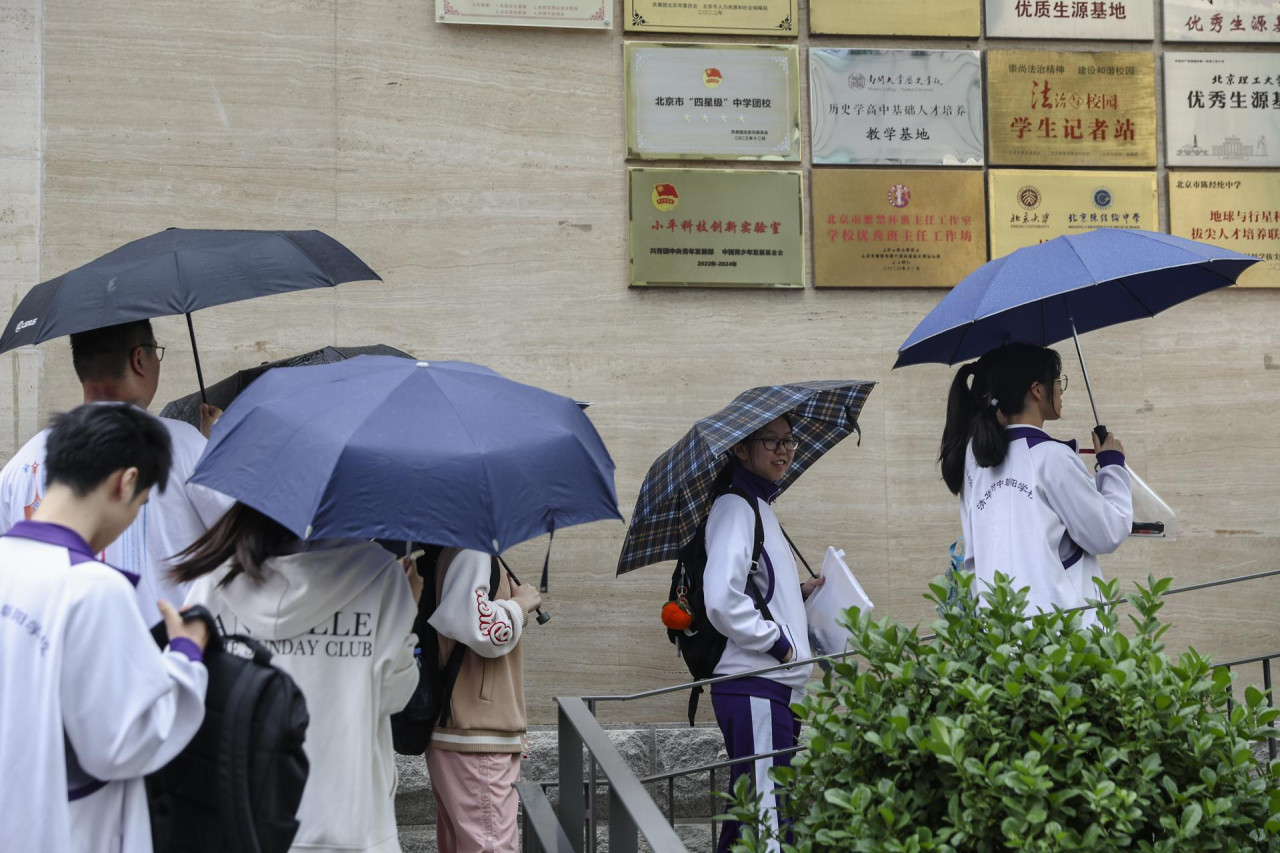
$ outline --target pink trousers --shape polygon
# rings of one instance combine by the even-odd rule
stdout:
[[[437,839],[440,853],[519,853],[517,823],[518,797],[513,786],[519,776],[521,757],[519,753],[466,753],[430,748],[425,755],[437,808]]]

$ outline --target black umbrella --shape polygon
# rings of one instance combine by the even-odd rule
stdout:
[[[217,382],[205,389],[203,401],[225,410],[231,403],[250,383],[267,370],[279,367],[293,367],[332,363],[363,355],[385,355],[410,358],[414,356],[387,345],[378,344],[369,346],[345,347],[330,346],[242,370]],[[198,428],[200,424],[201,392],[197,391],[167,403],[160,412],[161,417],[184,421]]]
[[[34,287],[26,294],[0,336],[0,353],[53,338],[118,324],[185,313],[202,394],[204,390],[191,314],[198,309],[277,293],[331,286],[350,281],[380,280],[379,276],[345,246],[319,231],[200,230],[171,228],[125,245],[85,265]]]

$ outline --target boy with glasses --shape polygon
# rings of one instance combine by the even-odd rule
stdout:
[[[780,416],[732,448],[732,491],[719,496],[712,505],[706,527],[706,566],[704,572],[704,596],[708,618],[716,629],[727,637],[727,645],[715,671],[716,676],[735,674],[810,657],[804,600],[825,580],[821,577],[800,584],[793,552],[770,505],[780,490],[778,485],[792,465],[797,444],[787,419]],[[811,664],[711,685],[712,705],[731,759],[795,747],[801,725],[789,706],[801,699],[811,672]],[[764,818],[777,833],[777,799],[767,769],[790,764],[790,754],[732,766],[731,783],[751,772]],[[729,851],[738,836],[739,825],[731,820],[722,826],[718,850]],[[757,510],[764,528],[764,545],[757,567],[751,565]],[[753,583],[773,619],[767,621],[747,587]]]
[[[177,606],[185,600],[187,585],[170,583],[165,576],[174,555],[188,547],[226,512],[232,501],[204,487],[186,483],[205,447],[207,437],[187,423],[170,419],[156,419],[169,435],[172,448],[173,485],[140,511],[138,518],[103,554],[105,561],[137,577],[137,602],[146,624],[153,624],[161,618],[155,602],[162,597]],[[82,386],[85,403],[127,403],[145,411],[155,397],[165,348],[157,344],[149,321],[143,320],[71,335],[73,365]],[[30,439],[0,471],[0,533],[32,515],[46,495],[45,457],[48,429]],[[202,406],[202,426],[210,427],[220,411],[210,406]]]

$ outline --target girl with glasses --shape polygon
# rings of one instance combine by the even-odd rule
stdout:
[[[1055,440],[1043,430],[1044,422],[1060,419],[1066,382],[1058,353],[1045,347],[1016,343],[1000,347],[959,369],[951,386],[939,457],[943,478],[950,490],[961,498],[961,518],[965,547],[965,569],[976,574],[980,588],[992,584],[997,571],[1012,575],[1015,587],[1030,587],[1027,606],[1039,610],[1079,607],[1096,596],[1093,580],[1101,577],[1097,555],[1114,552],[1130,533],[1133,517],[1130,477],[1124,466],[1124,447],[1112,433],[1101,443],[1094,435],[1098,473],[1091,475],[1078,455],[1076,442]],[[1084,625],[1095,621],[1093,610],[1082,613]]]

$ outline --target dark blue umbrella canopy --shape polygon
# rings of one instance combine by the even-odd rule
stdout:
[[[349,281],[379,280],[379,276],[345,246],[320,231],[266,231],[174,229],[136,240],[71,271],[33,287],[22,300],[0,336],[0,352],[62,336],[132,321],[194,312],[199,309],[271,294],[335,285]]]
[[[1260,259],[1222,248],[1161,233],[1134,230],[1102,229],[1062,236],[991,261],[966,277],[924,318],[900,348],[895,367],[933,362],[951,365],[975,358],[1007,342],[1022,342],[1046,346],[1073,337],[1073,328],[1080,333],[1152,315],[1213,289],[1234,284],[1239,275]]]
[[[594,427],[573,399],[509,380],[486,368],[461,362],[420,362],[388,356],[361,356],[340,363],[269,370],[238,396],[217,424],[192,479],[257,509],[306,539],[345,536],[419,541],[499,553],[522,541],[563,527],[603,519],[619,519],[613,475],[614,465]]]

